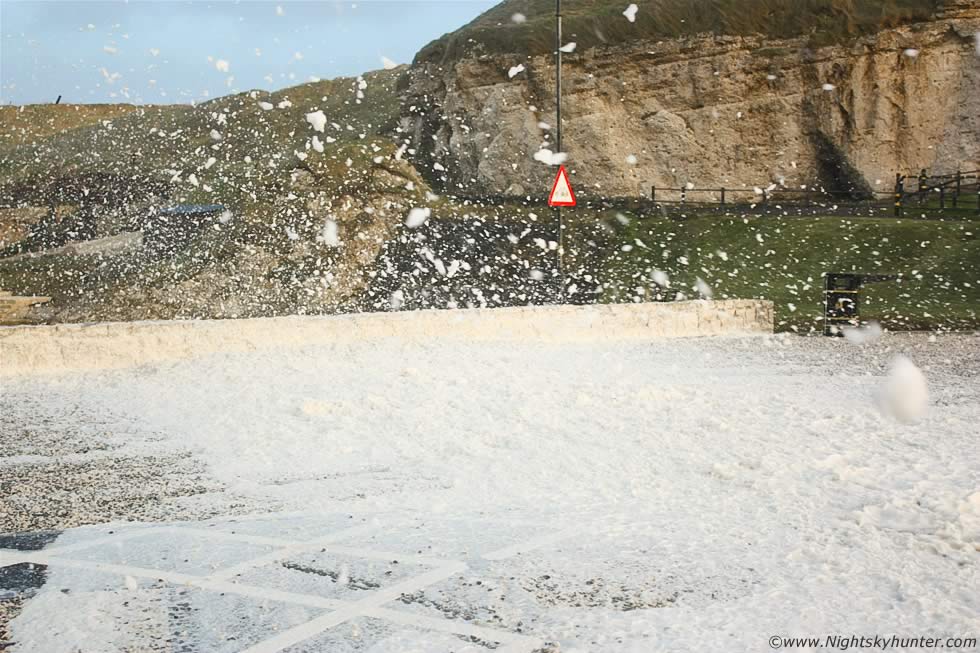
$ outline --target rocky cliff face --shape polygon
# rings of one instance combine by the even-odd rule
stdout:
[[[881,31],[848,44],[808,49],[805,39],[769,40],[762,37],[711,36],[590,48],[564,55],[563,144],[578,195],[633,196],[649,193],[650,185],[749,188],[771,184],[819,184],[829,189],[891,190],[895,172],[977,170],[980,163],[980,2],[962,0],[948,3],[934,20]],[[409,72],[401,126],[412,136],[423,171],[451,192],[542,196],[549,189],[554,169],[532,158],[541,147],[553,148],[555,70],[553,56],[482,56],[477,52],[450,63],[419,63]],[[525,68],[510,78],[509,71],[520,64]]]

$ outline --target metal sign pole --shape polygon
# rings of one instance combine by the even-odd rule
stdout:
[[[562,151],[562,124],[561,111],[562,89],[562,27],[561,0],[556,0],[556,39],[555,43],[556,51],[556,114],[557,121],[556,130],[556,154]],[[563,261],[564,247],[564,231],[560,207],[556,207],[558,223],[558,238],[557,261],[560,280],[559,303],[565,303],[565,282]]]

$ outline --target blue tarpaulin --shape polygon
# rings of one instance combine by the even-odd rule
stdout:
[[[160,210],[159,215],[164,215],[168,216],[177,215],[200,215],[225,211],[224,205],[214,204],[206,205],[178,205]]]

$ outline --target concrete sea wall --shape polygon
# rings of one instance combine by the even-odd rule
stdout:
[[[271,348],[352,343],[383,339],[411,341],[452,340],[467,342],[571,342],[639,340],[663,338],[772,333],[773,311],[771,302],[759,300],[723,300],[586,306],[547,306],[454,310],[433,310],[330,316],[302,316],[232,320],[103,323],[0,328],[0,376],[130,367],[150,363],[186,359],[211,353],[252,351]]]

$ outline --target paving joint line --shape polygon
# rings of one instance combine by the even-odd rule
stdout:
[[[63,557],[62,553],[84,550],[102,543],[127,540],[150,533],[183,531],[235,540],[256,542],[256,537],[176,527],[137,530],[47,550],[30,552],[0,549],[0,565],[28,563],[101,571],[122,576],[130,576],[264,600],[272,600],[332,611],[247,648],[247,653],[277,653],[287,647],[315,636],[341,623],[357,617],[374,617],[395,623],[464,636],[473,636],[507,645],[500,651],[528,651],[541,642],[531,637],[451,620],[428,617],[384,608],[384,604],[396,599],[406,592],[418,591],[465,570],[468,566],[463,562],[339,547],[327,547],[341,553],[364,558],[415,560],[435,567],[429,571],[375,592],[356,602],[331,599],[310,594],[290,592],[227,580],[228,572],[240,567],[250,568],[312,547],[322,548],[322,538],[343,538],[352,531],[365,529],[369,525],[363,524],[311,541],[298,541],[258,538],[263,544],[273,541],[287,544],[277,550],[207,576],[200,576],[178,572]]]
[[[296,543],[292,545],[283,547],[265,554],[212,573],[209,577],[214,580],[227,580],[260,566],[277,562],[285,557],[305,552],[314,549],[321,549],[331,542],[373,528],[373,525],[361,524],[315,539]]]
[[[457,562],[448,564],[408,579],[387,588],[383,588],[360,600],[277,634],[244,650],[242,653],[277,653],[300,642],[304,641],[353,618],[367,616],[371,609],[380,607],[384,604],[399,597],[406,592],[416,591],[445,579],[466,569],[466,564]]]

